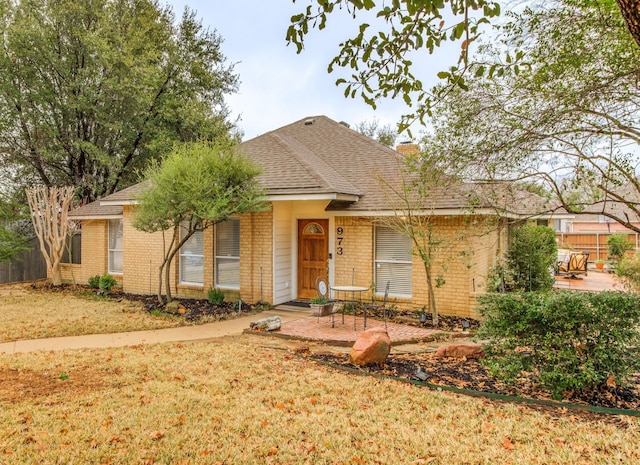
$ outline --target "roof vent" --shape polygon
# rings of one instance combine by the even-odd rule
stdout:
[[[305,120],[304,123],[307,126],[312,125],[315,121],[315,119],[313,118],[309,118]]]

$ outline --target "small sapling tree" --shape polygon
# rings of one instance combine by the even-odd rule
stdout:
[[[139,207],[133,224],[136,229],[147,232],[171,231],[171,237],[164,251],[164,257],[158,269],[158,300],[164,304],[162,294],[163,282],[167,303],[172,301],[170,285],[170,272],[172,260],[181,248],[196,231],[202,231],[215,224],[226,220],[232,215],[261,210],[265,207],[263,190],[258,186],[256,178],[260,171],[258,167],[240,154],[235,143],[228,138],[214,143],[200,142],[179,145],[160,163],[154,163],[145,171],[145,177],[149,185],[139,197]]]

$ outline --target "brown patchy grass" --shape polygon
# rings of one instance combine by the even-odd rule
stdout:
[[[69,291],[54,292],[44,289],[32,289],[27,285],[14,285],[0,286],[0,342],[8,342],[17,340],[104,333],[111,333],[155,329],[179,326],[185,324],[184,319],[167,317],[156,317],[148,313],[141,304],[124,300],[118,302],[89,294],[83,295]]]
[[[602,464],[639,463],[640,420],[626,417],[588,417],[561,411],[540,411],[521,406],[432,391],[396,381],[338,373],[284,349],[285,342],[245,335],[211,343],[171,344],[102,350],[0,355],[0,464],[37,463],[246,464]]]

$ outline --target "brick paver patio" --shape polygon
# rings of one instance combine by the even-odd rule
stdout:
[[[589,270],[587,275],[579,275],[575,279],[567,276],[556,276],[555,281],[555,287],[561,289],[568,289],[580,291],[589,291],[596,292],[608,290],[617,290],[614,275],[606,272],[597,271],[593,270]]]
[[[332,328],[332,316],[319,317],[309,316],[283,323],[280,330],[268,333],[267,334],[279,337],[312,341],[320,341],[331,345],[352,346],[360,332],[365,331],[364,324],[364,319],[361,315],[356,318],[354,330],[354,315],[345,315],[343,324],[341,313],[335,313],[334,318],[334,323]],[[386,328],[393,346],[396,345],[433,340],[435,334],[447,333],[442,330],[430,328],[424,328],[387,322]],[[366,329],[377,327],[385,327],[385,321],[367,318]]]

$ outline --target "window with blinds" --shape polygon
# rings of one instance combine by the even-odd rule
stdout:
[[[231,218],[226,221],[216,225],[215,236],[215,279],[216,287],[235,289],[239,289],[240,285],[240,222],[239,218]]]
[[[108,225],[108,273],[122,274],[123,270],[123,219],[110,219]]]
[[[204,282],[204,258],[203,235],[203,231],[197,231],[181,246],[179,255],[180,261],[180,284],[202,285]]]
[[[412,246],[410,238],[399,233],[390,228],[381,226],[377,226],[375,230],[375,281],[377,292],[380,293],[384,292],[388,281],[389,285],[389,294],[400,297],[412,297],[412,257],[411,250]]]

